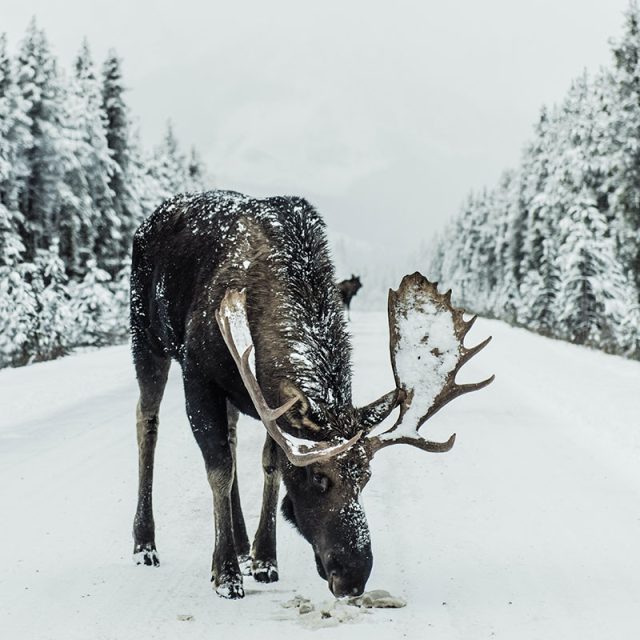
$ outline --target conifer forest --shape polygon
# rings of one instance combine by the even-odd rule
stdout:
[[[205,189],[205,170],[194,149],[188,158],[181,151],[170,124],[163,139],[151,153],[142,148],[134,121],[126,102],[126,86],[119,57],[112,50],[100,68],[92,59],[88,42],[82,43],[71,69],[63,69],[54,55],[44,32],[33,19],[15,55],[10,54],[6,36],[0,34],[0,366],[16,366],[57,357],[78,346],[101,346],[126,339],[128,328],[128,276],[132,235],[139,224],[164,198],[179,192]]]
[[[517,168],[506,172],[494,188],[469,195],[458,216],[432,246],[430,273],[446,288],[451,287],[459,304],[486,316],[498,318],[548,336],[639,359],[640,355],[640,12],[633,2],[626,11],[623,35],[612,42],[612,62],[592,77],[585,72],[574,80],[562,103],[550,108],[543,108]]]
[[[140,222],[171,194],[208,188],[206,171],[195,149],[184,155],[169,123],[164,137],[152,151],[143,148],[135,121],[128,106],[121,59],[112,50],[101,66],[93,62],[88,42],[82,43],[71,69],[62,69],[44,33],[33,20],[14,54],[10,52],[6,37],[0,34],[0,368],[59,357],[77,346],[101,346],[126,339],[128,328],[128,273],[132,235]],[[577,76],[560,104],[543,108],[517,167],[505,172],[496,186],[469,194],[458,216],[433,240],[427,253],[428,274],[444,288],[452,288],[455,302],[482,315],[497,318],[548,336],[638,359],[640,355],[640,11],[633,1],[626,12],[622,34],[611,43],[611,64],[594,74]]]

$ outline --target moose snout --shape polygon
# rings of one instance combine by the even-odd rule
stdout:
[[[323,554],[318,563],[319,574],[323,574],[333,595],[337,597],[357,596],[363,593],[372,568],[372,558],[370,554],[355,556],[330,550],[328,553]],[[323,571],[319,572],[322,566]]]

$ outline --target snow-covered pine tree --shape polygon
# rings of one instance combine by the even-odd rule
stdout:
[[[525,213],[525,227],[523,231],[522,258],[520,265],[520,279],[525,290],[529,290],[534,280],[539,283],[545,278],[541,272],[543,253],[543,243],[553,225],[548,181],[552,172],[551,164],[556,153],[557,143],[558,115],[544,107],[534,130],[534,139],[524,157],[526,164],[522,167],[523,185],[521,197]],[[522,305],[518,315],[520,321],[526,323],[528,318],[536,314],[537,310],[533,307],[534,301],[522,291],[520,297]]]
[[[22,262],[10,262],[6,260],[0,267],[0,321],[2,329],[0,333],[0,366],[18,366],[28,363],[37,349],[33,339],[34,331],[37,321],[37,309],[36,300],[30,283],[32,272],[34,268],[32,263]]]
[[[86,105],[79,86],[75,78],[70,82],[65,78],[66,98],[62,106],[60,118],[61,134],[58,152],[58,162],[62,169],[62,177],[57,188],[58,210],[56,217],[55,236],[60,242],[59,250],[69,275],[73,278],[79,278],[83,275],[87,261],[93,256],[95,230],[98,220],[96,208],[92,198],[87,172],[88,158],[91,153],[85,134]],[[51,227],[50,234],[55,231]]]
[[[84,178],[88,195],[86,220],[90,221],[90,227],[81,229],[84,243],[83,268],[78,272],[78,276],[83,276],[85,263],[94,256],[99,267],[113,273],[117,272],[120,267],[119,249],[121,240],[120,221],[114,206],[115,195],[110,186],[111,180],[117,169],[116,163],[111,157],[111,151],[108,145],[107,120],[103,105],[102,88],[96,74],[88,43],[85,39],[75,61],[75,75],[73,85],[73,100],[78,110],[76,114],[76,124],[81,136],[81,143],[78,147],[78,158],[80,171]]]
[[[640,295],[640,12],[637,2],[632,0],[625,13],[624,30],[620,39],[613,44],[614,67],[609,74],[609,82],[613,99],[608,106],[610,117],[610,139],[611,185],[609,199],[618,242],[617,246],[626,271],[630,273],[636,289],[636,296]]]
[[[172,123],[168,122],[162,141],[156,149],[149,163],[149,174],[155,186],[155,192],[158,204],[172,195],[186,190],[188,184],[187,163],[185,157],[179,149],[179,145],[174,133]]]
[[[46,248],[58,222],[57,217],[59,205],[59,185],[62,179],[64,170],[61,160],[61,142],[62,138],[61,105],[65,97],[60,82],[55,62],[43,31],[38,28],[34,18],[30,24],[18,54],[16,80],[20,95],[27,107],[26,111],[30,120],[31,132],[30,144],[21,150],[20,162],[26,163],[28,172],[19,196],[19,207],[25,220],[21,231],[27,259],[34,259],[37,249]]]
[[[520,185],[519,174],[514,171],[508,171],[503,174],[501,182],[494,195],[494,203],[496,219],[495,238],[496,270],[492,295],[491,308],[487,311],[496,317],[504,317],[511,322],[515,322],[520,304],[518,279],[520,266],[522,246],[522,233],[517,232],[522,229],[524,222],[519,196],[520,192]]]
[[[583,187],[566,217],[560,222],[561,242],[557,259],[557,267],[562,276],[559,290],[557,315],[560,336],[572,342],[596,347],[615,352],[629,352],[635,349],[638,334],[629,333],[629,326],[623,321],[637,314],[637,303],[628,296],[632,289],[616,255],[615,240],[609,236],[606,218],[597,208],[595,194],[587,187]]]
[[[486,190],[476,196],[473,202],[473,213],[470,219],[471,225],[466,235],[469,240],[464,249],[468,256],[468,272],[471,277],[467,279],[464,293],[466,301],[472,302],[474,311],[487,312],[491,307],[492,293],[496,283],[496,275],[497,263],[495,247],[496,216],[494,206],[494,194]]]
[[[119,310],[115,300],[115,296],[110,287],[111,278],[108,272],[98,267],[95,260],[91,259],[88,263],[85,275],[82,281],[70,284],[71,304],[75,330],[73,337],[74,344],[79,345],[102,346],[113,343],[122,333],[120,326],[122,322],[118,316]]]
[[[26,105],[20,96],[16,85],[11,61],[7,51],[6,34],[0,34],[0,260],[6,255],[14,259],[16,243],[22,244],[19,238],[19,230],[25,221],[19,209],[19,194],[29,171],[21,150],[31,143],[30,121],[26,113]],[[21,251],[25,251],[23,245]]]
[[[151,210],[141,209],[140,202],[144,188],[140,167],[135,165],[140,154],[134,147],[136,142],[132,138],[129,110],[124,99],[125,90],[120,59],[114,50],[110,50],[102,68],[102,98],[105,117],[107,143],[113,162],[109,183],[113,196],[113,208],[119,223],[120,238],[117,256],[119,269],[129,260],[132,240],[135,230],[142,220]]]
[[[31,286],[36,303],[36,320],[33,326],[32,340],[34,345],[31,350],[31,361],[49,360],[59,357],[67,352],[72,343],[71,339],[73,327],[73,319],[70,306],[70,299],[67,286],[68,280],[65,270],[65,266],[59,254],[58,242],[54,240],[46,251],[41,249],[37,251],[31,276]]]

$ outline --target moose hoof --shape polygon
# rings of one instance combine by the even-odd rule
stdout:
[[[279,577],[276,562],[255,560],[253,562],[252,573],[255,580],[259,582],[270,583],[278,581]]]
[[[241,577],[233,578],[235,577],[226,577],[221,579],[221,581],[215,585],[215,590],[218,595],[219,596],[226,599],[238,599],[243,598],[245,594],[244,591]]]
[[[248,555],[242,555],[238,557],[238,561],[240,569],[240,573],[244,576],[248,576],[252,575],[252,558]]]
[[[159,557],[154,544],[150,543],[148,543],[141,545],[135,545],[133,558],[136,565],[156,566],[160,565]]]

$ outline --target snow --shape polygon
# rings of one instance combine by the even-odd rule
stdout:
[[[444,455],[432,455],[407,446],[390,447],[376,454],[364,496],[375,562],[367,590],[385,589],[408,604],[402,609],[369,609],[329,628],[304,627],[303,615],[282,605],[298,595],[316,604],[333,601],[325,583],[316,574],[312,550],[278,515],[279,583],[263,585],[245,577],[246,598],[232,602],[216,597],[209,583],[213,535],[210,491],[200,454],[187,423],[179,369],[173,367],[161,411],[154,500],[160,568],[133,565],[131,527],[135,509],[137,468],[134,419],[137,389],[127,347],[111,347],[0,373],[0,567],[0,635],[10,640],[201,639],[231,630],[239,638],[280,638],[284,634],[317,638],[497,638],[582,640],[637,637],[640,632],[640,500],[639,363],[536,336],[498,322],[479,319],[468,338],[470,345],[492,333],[493,343],[461,370],[460,383],[498,374],[492,386],[454,401],[428,422],[429,438],[459,433],[455,449]],[[350,329],[354,335],[354,395],[358,405],[367,403],[392,388],[385,313],[354,314]],[[249,531],[257,527],[262,489],[260,462],[264,427],[243,416],[239,426],[239,480]]]

